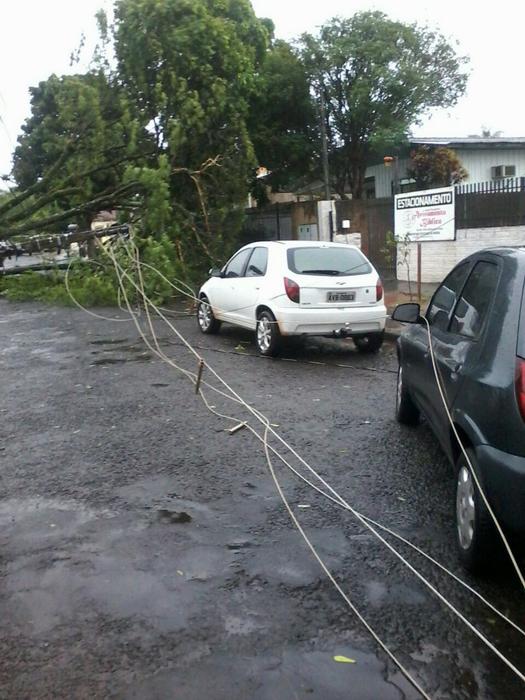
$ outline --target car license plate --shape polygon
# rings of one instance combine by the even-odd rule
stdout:
[[[355,300],[355,291],[341,292],[337,292],[328,292],[327,297],[327,302],[351,302]]]

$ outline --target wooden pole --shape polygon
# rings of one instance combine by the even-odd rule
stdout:
[[[197,380],[196,378],[195,393],[197,394],[199,393],[202,376],[203,371],[204,367],[204,360],[200,358],[198,365]]]

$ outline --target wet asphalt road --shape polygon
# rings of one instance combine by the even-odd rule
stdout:
[[[184,377],[147,353],[131,324],[100,321],[79,311],[0,301],[0,620],[0,698],[91,698],[287,700],[293,698],[383,700],[420,697],[381,652],[330,584],[290,521],[271,480],[260,443],[244,429],[230,436],[227,422],[209,413]],[[387,343],[377,357],[359,356],[350,341],[318,340],[286,349],[287,361],[258,358],[249,333],[226,327],[217,338],[199,335],[193,318],[181,317],[176,325],[236,390],[279,425],[278,431],[358,510],[397,530],[460,574],[452,543],[453,475],[428,427],[404,429],[393,418],[396,361],[394,344]],[[309,536],[343,588],[432,698],[524,698],[524,685],[358,523],[276,465],[285,493]],[[444,575],[405,549],[410,560],[516,663],[525,666],[523,639]],[[524,623],[523,596],[508,570],[499,570],[489,579],[473,582],[488,598],[518,622]],[[179,364],[194,371],[197,365],[166,327],[157,326],[162,349]],[[246,419],[241,408],[210,395],[217,410]],[[334,654],[352,658],[355,664],[335,663]]]

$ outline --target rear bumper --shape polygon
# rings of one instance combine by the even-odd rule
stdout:
[[[307,308],[284,308],[276,310],[275,315],[282,335],[323,335],[342,330],[349,336],[375,332],[380,332],[384,330],[386,318],[386,307],[381,305],[368,307],[311,309]]]
[[[525,457],[515,456],[486,445],[476,447],[476,453],[486,494],[496,514],[505,526],[516,533],[525,534]]]

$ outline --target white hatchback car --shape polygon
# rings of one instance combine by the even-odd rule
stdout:
[[[375,352],[382,346],[386,315],[382,284],[378,274],[359,248],[345,244],[297,241],[254,242],[239,250],[222,269],[210,269],[211,278],[200,288],[197,317],[202,333],[216,333],[223,321],[256,331],[256,341],[259,352],[264,355],[274,355],[278,353],[283,337],[310,335],[340,337],[351,336],[357,348],[363,352]]]

